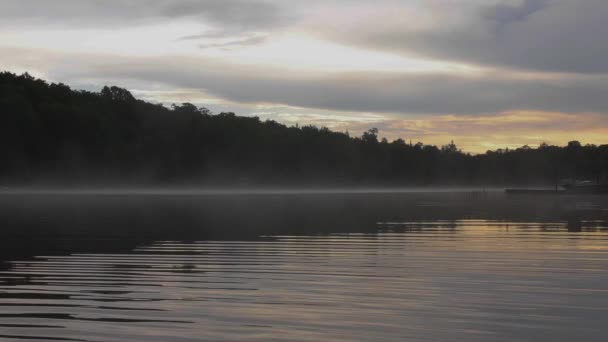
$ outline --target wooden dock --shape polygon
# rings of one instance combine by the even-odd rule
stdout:
[[[565,190],[557,189],[507,189],[506,188],[505,193],[511,195],[560,195],[565,194],[568,192]]]

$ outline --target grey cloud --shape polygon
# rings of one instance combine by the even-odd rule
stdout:
[[[247,46],[261,44],[267,40],[267,36],[251,36],[253,37],[248,37],[240,39],[236,39],[217,43],[201,44],[198,46],[202,49],[215,48],[228,49],[234,47]]]
[[[362,30],[335,30],[327,27],[325,33],[337,41],[421,57],[511,68],[580,73],[608,73],[608,26],[605,21],[608,16],[608,0],[523,0],[519,6],[502,4],[480,7],[474,16],[470,17],[468,24],[456,29],[445,29],[441,20],[425,31],[412,32],[398,25],[380,25],[382,18],[376,23],[361,26]],[[370,25],[382,29],[369,29]]]
[[[228,1],[224,0],[204,1],[173,1],[168,3],[162,10],[163,14],[170,17],[179,16],[177,17],[190,16],[197,13],[203,15],[209,20],[224,30],[228,28],[243,30],[262,29],[271,28],[284,23],[284,18],[280,15],[278,7],[272,3],[260,1],[234,0]]]
[[[487,8],[482,12],[487,19],[495,21],[497,26],[497,31],[501,31],[509,25],[524,21],[530,17],[533,14],[544,9],[549,4],[549,0],[523,0],[520,4],[516,5],[510,4],[497,4],[495,7]]]
[[[469,77],[450,74],[360,73],[299,74],[269,67],[229,65],[215,59],[176,57],[158,57],[136,58],[109,56],[71,55],[49,55],[42,52],[14,50],[0,52],[0,65],[15,65],[22,59],[45,68],[52,79],[71,83],[94,82],[101,85],[127,81],[129,86],[143,89],[151,84],[163,84],[177,88],[199,89],[205,92],[234,102],[247,103],[270,103],[321,109],[366,112],[450,114],[469,114],[492,113],[515,110],[531,110],[565,112],[589,112],[608,113],[608,103],[605,99],[608,86],[608,76],[595,76],[573,75],[552,79],[515,79],[493,74],[482,77]],[[37,64],[32,55],[40,59]]]
[[[284,103],[298,106],[340,110],[374,112],[465,114],[492,113],[513,110],[534,110],[572,112],[589,111],[608,112],[608,105],[604,102],[604,89],[608,84],[608,79],[589,81],[574,81],[563,84],[549,82],[494,79],[472,79],[446,75],[410,75],[390,76],[378,79],[376,75],[336,75],[329,79],[300,80],[252,79],[236,79],[228,78],[215,81],[208,90],[212,93],[240,102],[265,102]]]
[[[243,31],[268,29],[284,24],[286,19],[280,11],[279,7],[271,2],[262,0],[108,0],[3,0],[0,3],[0,25],[9,25],[15,26],[32,24],[85,27],[109,27],[108,25],[129,26],[145,23],[151,23],[179,18],[193,18],[218,27],[218,31],[230,33]]]
[[[517,69],[580,73],[608,73],[608,26],[604,23],[608,15],[608,0],[521,0],[517,2],[506,0],[471,0],[467,1],[437,0],[431,2],[404,0],[379,0],[369,7],[370,15],[349,17],[347,9],[370,4],[362,0],[293,1],[277,0],[0,0],[0,27],[18,28],[35,24],[68,26],[77,28],[96,27],[120,27],[185,18],[194,19],[212,25],[212,31],[182,38],[186,39],[240,37],[252,32],[270,31],[301,23],[301,17],[314,16],[311,26],[298,28],[339,43],[427,58]],[[433,21],[422,29],[418,28],[413,31],[397,16],[387,19],[382,16],[386,11],[374,13],[374,9],[388,5],[392,14],[398,7],[409,9],[427,9]],[[462,24],[452,27],[446,18]]]
[[[214,30],[216,31],[212,31],[194,35],[189,35],[180,37],[178,40],[194,40],[207,39],[222,38],[226,36],[226,32],[219,30]]]

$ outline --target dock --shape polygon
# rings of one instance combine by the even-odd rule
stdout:
[[[565,190],[560,190],[562,189],[557,190],[553,189],[506,189],[505,192],[506,194],[517,195],[560,195],[565,194],[568,192]]]

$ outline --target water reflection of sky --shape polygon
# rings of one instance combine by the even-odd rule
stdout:
[[[409,221],[378,223],[379,233],[340,233],[325,235],[275,235],[248,241],[159,241],[142,245],[127,253],[87,253],[41,256],[28,260],[12,261],[8,270],[0,272],[0,334],[8,341],[23,337],[74,340],[107,341],[291,340],[298,341],[415,341],[565,341],[580,337],[590,341],[603,341],[604,316],[608,310],[608,292],[605,288],[608,278],[608,224],[600,221],[584,221],[580,232],[569,231],[567,223],[512,222],[479,220],[413,222]]]

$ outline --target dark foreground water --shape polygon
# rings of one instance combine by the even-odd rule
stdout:
[[[1,237],[0,268],[0,341],[185,341],[218,340],[371,341],[605,341],[608,334],[608,205],[603,197],[506,197],[499,193],[485,194],[288,194],[236,195],[222,194],[154,195],[60,194],[0,196]]]

